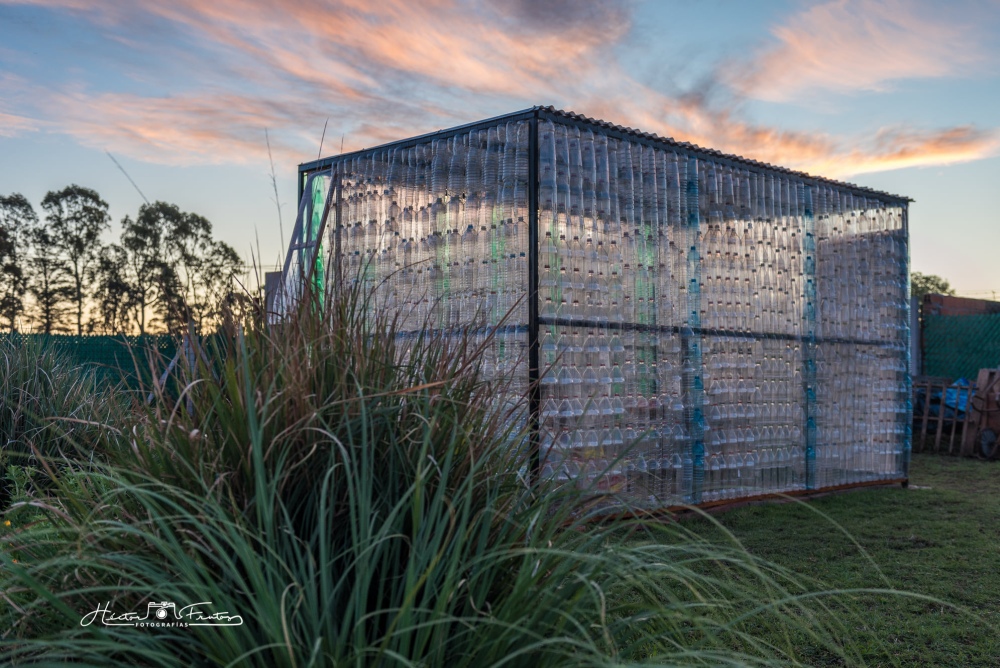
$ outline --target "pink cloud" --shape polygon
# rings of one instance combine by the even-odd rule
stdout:
[[[952,164],[987,158],[1000,153],[1000,133],[971,126],[961,126],[939,129],[917,129],[904,126],[880,129],[873,135],[836,136],[823,132],[788,131],[747,121],[728,107],[716,108],[701,96],[689,96],[674,100],[646,88],[634,88],[624,95],[592,100],[578,111],[617,123],[748,158],[832,178],[844,178],[860,174],[909,167]]]
[[[38,122],[23,116],[5,113],[0,110],[0,137],[13,137],[38,130],[39,126]]]
[[[833,0],[812,6],[771,30],[778,43],[760,50],[747,64],[730,63],[723,76],[728,83],[743,94],[760,99],[783,102],[815,90],[842,92],[886,90],[895,80],[960,75],[984,61],[983,41],[973,20],[955,18],[974,14],[946,4],[935,5],[897,0]]]
[[[749,121],[730,101],[713,102],[705,95],[668,96],[636,81],[618,64],[610,48],[630,31],[629,6],[604,0],[576,1],[486,0],[478,4],[453,0],[367,2],[363,0],[281,0],[276,2],[176,0],[94,4],[81,0],[0,0],[0,4],[36,4],[75,12],[139,48],[160,49],[168,59],[178,47],[131,29],[152,19],[180,27],[192,42],[204,45],[189,90],[169,95],[75,90],[54,91],[21,82],[21,100],[45,126],[73,135],[82,143],[151,161],[178,164],[260,161],[263,127],[270,127],[277,160],[290,163],[313,159],[325,117],[331,117],[325,152],[337,151],[341,134],[347,151],[538,103],[553,103],[596,117],[772,163],[836,177],[907,166],[949,163],[986,157],[997,152],[996,133],[969,127],[919,130],[903,126],[868,136],[834,136],[821,132],[787,131]],[[778,99],[808,85],[844,90],[877,88],[904,76],[943,76],[977,56],[956,49],[963,27],[911,15],[897,6],[840,0],[814,6],[775,29],[779,44],[758,56],[739,83],[750,94]],[[205,83],[206,72],[239,72],[226,83]],[[938,40],[930,43],[932,25]]]
[[[258,163],[265,150],[263,127],[287,124],[294,116],[287,108],[229,94],[197,96],[153,97],[106,93],[93,95],[81,92],[51,94],[47,99],[47,104],[56,104],[61,110],[59,130],[72,135],[83,145],[120,152],[150,162],[164,164],[213,164]],[[276,158],[294,162],[296,154],[280,144],[275,147]]]
[[[451,88],[509,95],[530,94],[539,86],[595,66],[591,57],[623,35],[629,26],[622,12],[604,11],[610,23],[556,23],[527,29],[512,18],[511,4],[485,5],[454,0],[386,0],[376,3],[354,0],[256,2],[251,0],[220,0],[208,4],[197,0],[177,0],[167,3],[150,0],[95,6],[83,0],[0,0],[0,4],[29,4],[76,11],[102,25],[130,26],[137,15],[156,16],[208,37],[210,45],[227,47],[257,60],[280,74],[330,88],[331,93],[350,96],[358,94],[357,85],[379,89],[385,76],[404,75]],[[590,0],[575,7],[601,4],[601,0]]]
[[[944,165],[966,162],[994,156],[1000,151],[1000,135],[995,131],[986,131],[970,126],[960,126],[934,131],[921,131],[905,128],[884,129],[879,131],[867,152],[851,151],[845,155],[845,163],[841,168],[855,174],[919,166]]]

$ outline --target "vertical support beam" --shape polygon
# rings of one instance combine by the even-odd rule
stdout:
[[[264,305],[265,323],[270,325],[278,312],[277,312],[279,296],[281,289],[283,275],[281,271],[265,272],[265,298]]]
[[[701,266],[698,236],[700,224],[699,165],[697,158],[689,158],[686,179],[687,231],[686,238],[687,246],[687,326],[681,331],[683,362],[682,374],[684,417],[689,438],[689,455],[683,455],[685,468],[689,458],[691,467],[690,488],[684,490],[687,503],[696,504],[701,503],[704,478],[704,434],[705,430],[701,343],[702,339],[700,316],[701,304]]]
[[[817,489],[816,453],[818,426],[816,422],[817,406],[816,326],[817,314],[817,294],[816,271],[817,249],[815,229],[813,187],[806,185],[804,191],[803,285],[804,293],[802,343],[803,370],[802,376],[805,424],[804,483],[807,490]]]
[[[906,394],[904,411],[900,418],[903,422],[903,439],[900,465],[903,477],[908,479],[912,447],[912,415],[913,409],[912,400],[913,394],[911,373],[904,373]],[[910,312],[911,303],[909,231],[908,226],[908,203],[904,202],[901,207],[901,228],[899,232],[905,251],[900,269],[905,286],[905,291],[902,317],[903,323],[908,325],[911,321]],[[902,332],[904,348],[902,354],[904,365],[912,358],[912,349],[914,332],[911,330]],[[925,401],[929,404],[929,390]],[[971,400],[966,412],[971,408]]]
[[[281,289],[281,309],[283,313],[287,311],[293,300],[298,301],[301,297],[301,287],[293,294],[288,294],[290,280],[296,281],[305,280],[308,268],[302,262],[308,243],[307,221],[311,219],[312,211],[312,199],[304,197],[316,178],[320,178],[317,171],[305,175],[299,185],[300,194],[295,222],[289,241],[282,270]],[[297,275],[290,279],[289,274],[293,257],[298,259]]]
[[[333,185],[336,189],[336,195],[334,229],[334,259],[332,263],[334,272],[333,283],[336,289],[340,289],[343,284],[342,259],[342,193],[340,171],[340,166],[338,165],[337,169],[332,173]]]
[[[921,430],[921,452],[927,451],[927,440],[928,426],[930,415],[930,399],[931,385],[930,381],[925,381],[923,384],[925,393],[924,397]]]
[[[528,353],[529,395],[528,399],[530,439],[531,474],[537,481],[542,465],[540,454],[540,418],[539,327],[538,289],[539,275],[538,257],[539,241],[538,218],[539,161],[538,110],[529,121],[528,172],[528,287]]]
[[[316,277],[316,267],[322,263],[322,240],[326,227],[326,223],[333,205],[334,193],[336,193],[336,224],[339,224],[339,205],[340,197],[339,176],[338,172],[331,169],[329,188],[326,193],[318,224],[314,224],[313,217],[315,210],[315,201],[313,201],[309,210],[309,222],[306,235],[308,242],[312,242],[313,248],[313,253],[309,260],[309,266],[303,270],[305,287],[310,281],[316,280],[315,291],[316,297],[322,301],[326,286],[322,284],[326,271],[321,271]],[[300,252],[300,257],[305,258],[309,249],[307,245]],[[339,262],[339,247],[336,251]]]

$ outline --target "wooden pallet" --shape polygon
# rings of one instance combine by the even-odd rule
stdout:
[[[975,423],[971,410],[966,410],[961,421],[946,417],[943,402],[944,392],[949,389],[957,389],[959,393],[969,392],[969,405],[974,397],[977,383],[970,383],[959,386],[952,386],[950,379],[937,377],[915,377],[913,383],[914,405],[916,409],[917,390],[925,389],[925,399],[922,412],[913,415],[914,427],[913,452],[927,452],[969,455],[974,454],[971,449],[976,433]],[[931,396],[936,390],[941,392],[942,399],[937,416],[931,415]]]
[[[978,438],[980,431],[987,428],[992,429],[994,433],[1000,434],[1000,369],[980,369],[977,379],[976,386],[980,388],[970,401],[971,410],[967,411],[969,415],[970,428],[965,431],[962,443],[962,454],[968,456],[980,456]]]

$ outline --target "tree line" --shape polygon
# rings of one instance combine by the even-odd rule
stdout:
[[[108,204],[93,189],[73,185],[47,193],[41,202],[42,216],[20,192],[0,197],[0,325],[9,331],[26,330],[41,333],[110,334],[185,331],[192,323],[200,332],[217,321],[234,295],[235,278],[242,273],[242,260],[231,246],[212,237],[212,223],[198,214],[183,212],[175,205],[159,201],[141,206],[134,217],[127,215],[121,220],[121,235],[116,243],[103,243],[111,221]]]

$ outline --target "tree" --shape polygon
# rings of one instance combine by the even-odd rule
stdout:
[[[234,250],[226,244],[212,240],[212,224],[202,216],[181,211],[176,205],[158,201],[141,206],[136,218],[123,218],[121,244],[106,254],[100,265],[101,271],[97,281],[102,317],[106,326],[118,317],[114,304],[122,304],[131,325],[142,333],[158,323],[173,334],[185,332],[192,321],[200,331],[218,316],[221,303],[232,289],[233,278],[242,268],[241,260]],[[115,302],[115,293],[121,301]]]
[[[190,287],[188,301],[190,312],[190,317],[202,332],[209,323],[218,321],[221,317],[224,305],[234,290],[234,279],[242,272],[242,260],[232,247],[221,241],[212,241],[204,250],[197,263],[189,268],[190,274],[188,278]]]
[[[200,269],[210,254],[213,242],[211,232],[211,223],[205,218],[196,214],[184,214],[178,210],[176,215],[171,219],[174,224],[167,236],[166,240],[173,273],[164,274],[164,284],[165,292],[171,295],[169,314],[172,328],[180,327],[186,329],[188,322],[195,319],[195,313],[198,309],[199,275]]]
[[[24,269],[25,254],[24,252],[29,228],[37,223],[37,215],[28,200],[18,192],[7,196],[0,196],[0,316],[7,321],[11,331],[16,330],[18,318],[24,311],[24,297],[27,285]]]
[[[33,296],[35,317],[39,329],[46,335],[66,330],[65,319],[68,314],[68,304],[73,295],[73,288],[69,272],[64,259],[55,244],[50,228],[36,218],[32,226],[28,228],[27,236],[31,251],[27,261],[28,291]]]
[[[128,277],[134,294],[132,308],[133,320],[142,333],[146,328],[147,312],[170,332],[176,334],[186,330],[189,316],[184,279],[187,267],[197,262],[199,245],[210,236],[211,225],[207,220],[197,215],[183,212],[175,205],[159,201],[141,206],[135,221],[126,218],[123,222],[122,244],[128,258]]]
[[[175,266],[166,264],[161,267],[158,279],[159,288],[161,292],[160,314],[164,325],[168,332],[175,335],[187,332],[190,313],[185,295],[184,284]]]
[[[72,282],[71,300],[75,308],[76,331],[79,336],[83,333],[83,323],[84,305],[91,292],[91,278],[101,253],[100,237],[109,227],[108,205],[95,191],[73,184],[61,190],[47,193],[42,202],[42,207],[45,211],[52,241],[64,259]]]
[[[939,276],[930,274],[923,274],[919,272],[911,272],[911,294],[918,299],[918,303],[922,303],[924,295],[932,294],[955,295],[955,290],[952,288],[947,280]]]
[[[201,332],[213,321],[218,319],[223,301],[232,291],[234,278],[242,270],[242,262],[235,250],[223,242],[213,240],[211,223],[205,218],[196,214],[181,212],[176,206],[157,203],[163,207],[160,212],[167,229],[164,239],[167,263],[160,275],[160,287],[163,306],[163,318],[168,330],[175,333],[187,329],[188,323],[192,323]]]
[[[130,300],[128,307],[132,322],[143,335],[147,328],[147,318],[155,313],[163,300],[162,274],[164,266],[170,262],[164,238],[174,226],[170,220],[177,208],[162,202],[157,202],[151,205],[142,205],[135,220],[127,216],[122,221],[121,247],[124,261],[123,276],[129,286]]]
[[[113,244],[102,249],[93,271],[92,279],[95,284],[95,297],[98,321],[104,333],[109,334],[124,332],[130,329],[130,314],[134,301],[132,286],[127,277],[127,258],[125,250],[120,246]]]

